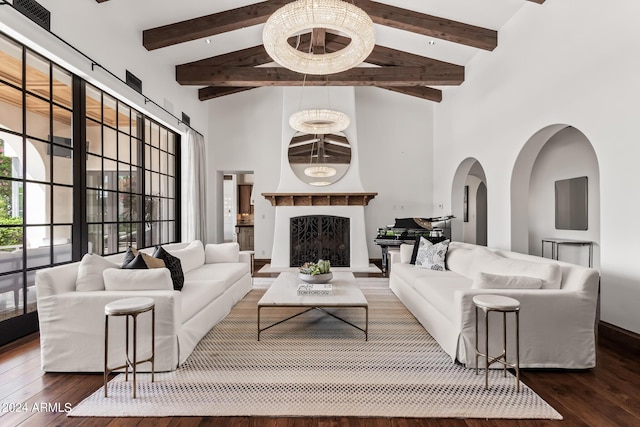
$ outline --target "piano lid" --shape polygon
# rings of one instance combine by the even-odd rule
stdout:
[[[396,218],[395,223],[393,228],[418,229],[423,229],[432,230],[434,222],[441,222],[455,217],[451,215],[448,216],[439,217],[423,218]]]

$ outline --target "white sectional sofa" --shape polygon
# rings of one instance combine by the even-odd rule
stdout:
[[[48,372],[102,372],[104,367],[104,305],[117,299],[141,296],[153,297],[156,305],[156,371],[172,371],[184,362],[204,335],[230,312],[231,308],[251,289],[250,255],[239,251],[236,243],[203,246],[202,242],[196,242],[162,245],[166,251],[180,259],[185,278],[183,290],[102,290],[76,291],[76,284],[80,262],[58,266],[38,271],[36,275],[37,302],[39,315],[42,369]],[[124,361],[125,329],[123,316],[110,319],[109,359],[111,367],[120,364]],[[138,320],[138,345],[143,357],[150,347],[151,327],[150,315],[142,314]],[[103,257],[115,263],[122,263],[124,254]],[[139,370],[150,370],[150,364],[142,364]],[[152,253],[154,247],[140,252]],[[126,288],[128,284],[123,282],[118,288]],[[167,270],[163,268],[170,283],[171,279]]]
[[[475,309],[472,299],[474,295],[486,293],[510,296],[520,301],[520,366],[526,368],[552,368],[583,369],[595,367],[596,361],[596,322],[598,317],[599,285],[599,274],[597,270],[581,266],[518,253],[451,241],[446,257],[446,271],[437,271],[418,267],[409,263],[413,245],[402,245],[401,250],[391,254],[390,285],[391,289],[441,346],[452,359],[470,367],[475,367]],[[494,288],[481,279],[481,271],[506,279],[521,276],[537,279],[541,289]],[[490,353],[500,354],[502,347],[502,317],[494,313],[490,319]],[[509,333],[508,348],[515,349],[515,333]],[[480,321],[480,336],[484,337],[484,325]]]

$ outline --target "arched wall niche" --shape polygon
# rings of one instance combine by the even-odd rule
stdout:
[[[486,175],[482,166],[477,159],[470,157],[462,161],[455,172],[452,187],[451,199],[452,201],[452,213],[455,217],[451,223],[451,239],[455,241],[461,241],[471,243],[476,243],[477,236],[476,207],[476,198],[478,187],[482,184],[487,185]],[[464,196],[465,186],[469,187],[467,202],[468,216],[469,221],[465,223],[464,218],[465,205],[464,204]]]
[[[594,149],[587,137],[580,130],[565,124],[555,124],[540,130],[529,139],[521,151],[514,165],[511,183],[511,249],[518,252],[538,255],[542,254],[542,238],[561,238],[594,241],[594,266],[599,267],[600,215],[600,182],[598,160]],[[555,228],[555,181],[581,176],[588,176],[588,230],[567,230]],[[571,262],[587,264],[587,250],[563,245],[560,259]],[[549,257],[551,249],[548,245],[545,249],[545,255]]]

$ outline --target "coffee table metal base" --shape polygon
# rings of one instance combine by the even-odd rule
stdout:
[[[262,332],[308,312],[314,310],[320,311],[361,331],[365,333],[365,341],[368,341],[368,306],[358,305],[349,306],[341,305],[338,307],[343,308],[365,308],[365,327],[362,328],[349,321],[330,312],[324,308],[315,306],[311,307],[304,305],[299,306],[285,305],[281,306],[273,305],[264,306],[258,305],[257,311],[258,341],[260,341],[260,336]],[[282,308],[298,307],[305,308],[305,310],[269,325],[261,329],[261,309],[265,307]]]

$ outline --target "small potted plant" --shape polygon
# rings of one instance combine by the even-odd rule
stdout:
[[[330,271],[330,263],[328,260],[324,260],[320,259],[317,263],[306,263],[302,266],[300,268],[299,278],[303,281],[307,283],[326,283],[332,279],[333,275]]]

